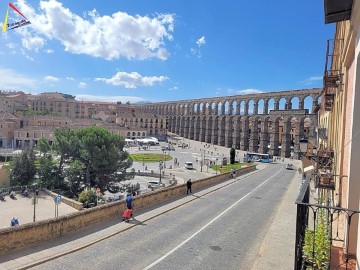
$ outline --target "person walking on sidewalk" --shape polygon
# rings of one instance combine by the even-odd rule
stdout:
[[[126,203],[127,209],[131,209],[132,211],[133,203],[133,198],[131,192],[128,192],[127,196],[125,202],[126,200]]]
[[[187,182],[187,195],[189,192],[192,193],[191,186],[192,188],[192,183],[190,178]]]

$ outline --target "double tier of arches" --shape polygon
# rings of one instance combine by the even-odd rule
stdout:
[[[274,156],[290,157],[292,151],[295,156],[300,154],[299,141],[302,138],[312,133],[312,127],[304,127],[305,119],[309,119],[310,121],[314,121],[311,116],[288,115],[286,116],[255,115],[249,116],[231,116],[227,115],[219,116],[168,116],[168,129],[172,132],[189,139],[220,146],[231,147],[246,151],[262,153],[268,153]]]
[[[143,111],[167,116],[167,130],[187,138],[216,145],[231,147],[247,151],[262,153],[268,153],[274,156],[290,157],[292,152],[295,157],[300,157],[299,140],[304,137],[311,137],[317,123],[317,118],[313,112],[320,102],[321,88],[307,89],[246,95],[209,98],[150,104],[143,106]]]

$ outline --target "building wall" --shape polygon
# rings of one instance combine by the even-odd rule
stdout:
[[[354,89],[353,94],[353,107],[351,139],[352,139],[349,146],[349,183],[354,183],[355,190],[350,192],[356,193],[353,197],[349,203],[354,204],[360,210],[360,200],[359,196],[360,190],[360,168],[359,164],[360,158],[360,91],[360,1],[355,1],[353,6],[351,24],[355,41],[354,69],[355,78],[353,84]],[[357,265],[357,269],[360,269],[359,261],[360,255],[360,245],[356,245]],[[357,240],[357,243],[360,243],[360,237],[358,233],[355,236]],[[360,232],[360,224],[358,224],[357,232]],[[348,188],[354,188],[352,186]]]
[[[353,1],[351,20],[338,22],[336,26],[335,39],[339,41],[334,48],[333,54],[335,58],[332,64],[332,70],[340,70],[343,75],[342,82],[336,93],[333,108],[331,112],[331,121],[329,142],[331,147],[335,152],[334,165],[334,175],[341,175],[337,179],[337,188],[334,193],[336,203],[341,203],[341,207],[348,208],[354,210],[360,210],[360,168],[359,164],[360,158],[360,106],[357,106],[360,102],[360,55],[359,57],[360,45],[359,41],[360,35],[360,1]],[[358,215],[352,217],[351,227],[347,230],[347,224],[343,225],[349,234],[349,238],[345,239],[344,248],[348,248],[349,254],[360,258],[360,248],[358,244],[360,240],[358,233],[360,231]],[[356,269],[360,269],[359,264]]]

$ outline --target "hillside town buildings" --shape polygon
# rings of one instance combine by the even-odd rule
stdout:
[[[166,116],[159,116],[152,113],[146,113],[140,112],[139,107],[126,104],[107,102],[78,101],[72,96],[56,92],[52,93],[44,93],[37,95],[26,94],[22,92],[18,92],[0,91],[0,147],[13,148],[23,148],[27,146],[35,146],[40,139],[45,139],[51,143],[54,139],[54,130],[57,128],[67,128],[76,129],[89,126],[98,126],[105,127],[114,134],[117,134],[130,139],[135,139],[144,138],[148,136],[163,137],[167,134]]]

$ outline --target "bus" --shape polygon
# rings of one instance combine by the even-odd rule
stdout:
[[[244,162],[258,162],[269,163],[273,160],[271,160],[271,156],[268,154],[253,153],[247,152],[244,158]]]

